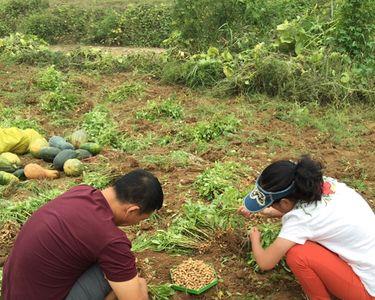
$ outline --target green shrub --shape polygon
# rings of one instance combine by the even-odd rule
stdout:
[[[121,45],[160,47],[163,41],[170,35],[172,20],[170,13],[170,7],[163,5],[155,5],[143,4],[141,5],[129,6],[121,16],[117,29],[115,29],[118,33],[118,44]]]
[[[63,79],[64,81],[63,75],[60,70],[56,70],[55,66],[52,65],[43,70],[42,70],[38,73],[36,81],[36,85],[41,89],[44,90],[53,91],[57,89],[63,85]]]
[[[8,35],[12,32],[12,30],[7,22],[3,21],[5,20],[0,20],[0,38]]]
[[[0,3],[0,17],[7,18],[11,18],[15,19],[22,16],[25,16],[33,12],[44,9],[48,8],[48,1],[42,0],[6,0],[2,3]]]
[[[177,41],[185,41],[181,44],[188,48],[201,51],[212,45],[219,47],[226,47],[230,46],[239,49],[247,49],[262,41],[268,40],[273,37],[273,31],[277,25],[288,19],[301,15],[307,10],[312,8],[317,2],[313,0],[297,0],[293,1],[285,0],[243,0],[239,1],[235,0],[176,0],[173,9],[173,16],[176,24],[175,26],[181,37]]]
[[[120,33],[119,26],[121,14],[113,10],[108,10],[97,16],[96,22],[90,22],[87,35],[84,40],[88,43],[91,43],[109,45],[117,45],[121,44],[119,40],[119,35]]]
[[[60,21],[62,28],[58,29],[61,33],[62,31],[64,35],[61,39],[65,41],[74,42],[80,41],[87,33],[88,22],[96,22],[90,19],[91,15],[90,11],[80,8],[76,6],[71,5],[69,6],[62,6],[52,11],[52,14],[57,17]]]
[[[218,44],[220,38],[223,37],[222,42],[226,37],[220,29],[226,23],[231,29],[238,25],[242,18],[244,8],[243,1],[228,0],[176,0],[173,9],[174,18],[176,22],[176,27],[181,33],[182,39],[189,41],[192,48],[201,50],[209,44]]]
[[[68,61],[67,62],[68,67],[72,67],[83,70],[94,70],[98,71],[102,73],[110,73],[124,71],[131,69],[131,62],[125,57],[117,57],[112,55],[107,52],[102,51],[98,49],[89,48],[91,49],[78,48],[78,49],[72,51],[67,54]]]
[[[36,64],[54,64],[57,62],[61,62],[63,59],[62,53],[53,52],[48,49],[48,44],[44,41],[35,36],[30,35],[26,35],[19,33],[15,33],[0,40],[0,55],[3,59],[18,63],[25,63],[33,65]]]
[[[366,57],[374,53],[375,49],[375,44],[374,40],[375,34],[375,6],[373,0],[343,0],[338,13],[338,23],[336,27],[336,40],[341,49],[353,56]]]
[[[210,47],[207,52],[195,55],[183,62],[173,59],[166,63],[162,75],[163,79],[167,82],[182,83],[192,87],[209,87],[215,85],[217,82],[225,77],[223,70],[224,65],[223,58],[221,57],[218,48]]]
[[[24,19],[20,27],[23,32],[27,34],[31,34],[39,37],[50,43],[57,43],[61,37],[62,37],[66,34],[65,27],[65,20],[60,18],[52,13],[51,11],[44,11],[39,13],[30,15]]]
[[[160,47],[162,43],[171,33],[172,20],[169,7],[164,5],[136,4],[138,5],[129,5],[123,13],[110,10],[105,11],[95,17],[95,20],[91,22],[86,39],[87,42],[109,45],[152,47]]]

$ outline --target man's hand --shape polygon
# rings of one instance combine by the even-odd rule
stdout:
[[[148,295],[147,286],[146,280],[137,276],[132,279],[128,281],[122,282],[115,282],[109,281],[109,283],[118,299],[119,300],[147,300],[149,299]]]

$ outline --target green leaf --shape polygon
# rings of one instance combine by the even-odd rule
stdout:
[[[210,47],[207,52],[208,56],[214,58],[219,56],[219,50],[215,47]]]
[[[350,79],[350,74],[347,72],[345,72],[341,74],[341,76],[340,81],[345,84],[348,83],[349,83]]]
[[[234,73],[233,69],[228,66],[224,66],[223,69],[223,71],[226,77],[229,78],[233,77]]]

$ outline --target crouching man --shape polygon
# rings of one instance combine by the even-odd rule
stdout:
[[[2,295],[4,300],[93,300],[114,299],[139,300],[148,299],[147,284],[143,278],[138,277],[134,256],[131,251],[131,243],[123,232],[117,226],[134,225],[147,218],[155,211],[161,208],[163,203],[163,191],[158,179],[150,173],[139,169],[122,176],[111,186],[102,191],[86,185],[76,186],[37,210],[23,226],[18,236],[3,270]]]

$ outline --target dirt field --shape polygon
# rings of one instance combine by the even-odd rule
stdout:
[[[123,102],[106,104],[118,126],[119,131],[127,134],[131,139],[143,142],[149,134],[154,137],[149,144],[142,149],[126,152],[117,151],[107,148],[102,154],[108,161],[114,173],[124,173],[136,167],[146,168],[156,174],[162,182],[165,192],[165,206],[159,213],[158,221],[139,227],[124,229],[133,240],[139,232],[151,233],[158,229],[166,229],[187,199],[197,200],[199,197],[192,184],[198,175],[217,161],[233,161],[249,167],[250,172],[237,183],[239,190],[247,191],[260,170],[272,160],[283,158],[297,158],[300,154],[308,153],[324,162],[327,175],[343,180],[359,189],[374,209],[375,197],[375,179],[374,162],[375,122],[368,107],[355,106],[339,115],[323,107],[317,107],[302,115],[297,106],[275,99],[260,98],[248,99],[241,97],[222,99],[216,98],[206,92],[195,91],[179,86],[166,85],[144,74],[130,73],[107,75],[89,73],[69,72],[69,79],[79,88],[82,98],[76,108],[60,116],[52,118],[41,109],[39,101],[42,92],[34,87],[35,77],[39,70],[33,67],[0,65],[0,105],[13,109],[17,118],[36,121],[49,137],[54,134],[64,135],[78,128],[84,114],[103,101],[105,91],[114,89],[125,82],[140,82],[145,88],[145,93],[138,97],[131,97]],[[255,294],[261,299],[303,299],[300,288],[291,275],[282,269],[261,274],[253,271],[246,263],[247,250],[245,228],[233,228],[225,232],[217,232],[212,242],[202,247],[202,251],[191,256],[213,263],[220,278],[219,285],[200,297],[188,297],[182,294],[176,295],[174,299],[256,299]],[[203,120],[210,119],[214,114],[227,115],[233,114],[241,122],[237,133],[210,142],[202,148],[194,142],[171,143],[163,145],[155,141],[163,137],[176,135],[185,128]],[[151,284],[169,283],[169,269],[188,257],[147,250],[137,254],[139,270]],[[134,115],[146,106],[148,100],[154,100],[158,103],[171,96],[179,101],[185,112],[182,120],[158,119],[154,120],[136,119]],[[183,167],[155,163],[155,161],[145,157],[162,156],[176,150],[183,150],[194,155],[198,159]],[[9,251],[18,226],[3,228],[0,234],[1,241],[0,252],[3,261]],[[14,201],[22,201],[34,192],[24,185],[22,189],[3,191],[3,198]],[[82,180],[63,177],[52,182],[40,182],[41,187],[58,187],[64,190],[73,184],[79,184]],[[315,126],[308,117],[326,122],[323,127]],[[363,127],[359,133],[353,129],[359,123]],[[27,156],[22,158],[24,162],[34,160]],[[334,125],[327,121],[327,115]]]

